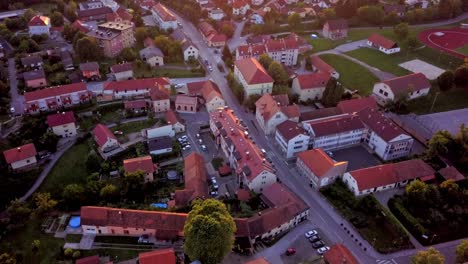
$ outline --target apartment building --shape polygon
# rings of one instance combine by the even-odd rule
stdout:
[[[287,120],[291,120],[295,122],[299,122],[300,111],[299,106],[294,104],[289,106],[289,99],[287,94],[277,95],[272,96],[270,93],[266,93],[256,101],[255,105],[256,107],[256,119],[261,128],[267,136],[275,133],[276,127],[283,122]]]
[[[276,130],[275,137],[276,142],[280,147],[280,149],[287,159],[293,158],[299,153],[308,149],[310,137],[304,129],[296,122],[287,120],[282,123],[278,125]]]
[[[248,58],[235,61],[234,72],[234,76],[237,81],[243,86],[245,93],[246,98],[253,94],[257,94],[262,95],[266,93],[271,93],[273,88],[273,84],[274,80],[267,72],[257,59],[253,58]]]
[[[178,27],[177,20],[173,13],[160,3],[158,3],[152,7],[151,12],[155,21],[157,22],[160,28],[164,30],[175,29]]]
[[[125,48],[131,47],[135,44],[134,31],[134,25],[129,21],[124,21],[120,22],[108,22],[98,25],[97,29],[91,30],[85,34],[96,39],[105,56],[110,57],[114,57],[120,54],[121,51]]]

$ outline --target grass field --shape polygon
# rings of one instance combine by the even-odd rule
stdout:
[[[198,72],[192,72],[191,70],[181,69],[170,69],[158,68],[152,69],[145,67],[135,67],[135,78],[141,78],[158,77],[179,78],[203,77],[205,74]]]
[[[463,54],[468,56],[468,45],[466,45],[457,49],[455,50]]]
[[[156,122],[156,120],[152,120],[138,121],[121,124],[118,125],[111,128],[112,131],[121,131],[125,134],[137,132],[140,132],[142,129],[152,127]]]
[[[421,98],[413,100],[408,104],[409,111],[413,112],[417,114],[425,114],[430,113],[430,109],[433,103],[437,93],[438,93],[432,112],[441,112],[459,109],[468,107],[468,90],[461,88],[452,88],[451,90],[442,92],[435,86],[431,91],[428,96]]]
[[[365,68],[362,66],[338,55],[330,54],[324,54],[319,56],[321,58],[335,68],[340,74],[339,81],[347,88],[351,90],[358,90],[360,95],[367,95],[371,93],[374,84],[380,80],[377,77]]]
[[[405,61],[406,61],[406,54],[399,53],[387,55],[377,50],[369,48],[359,48],[361,49],[354,50],[346,53],[346,54],[359,60],[367,64],[375,67],[383,71],[395,74],[395,75],[400,76],[409,74],[411,72],[397,65]]]

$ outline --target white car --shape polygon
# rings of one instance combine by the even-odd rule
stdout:
[[[305,233],[305,235],[306,238],[309,238],[313,236],[318,234],[319,233],[315,230],[311,230]]]
[[[325,246],[323,247],[322,247],[318,249],[317,248],[317,253],[320,255],[322,255],[331,249],[329,248],[331,247]]]

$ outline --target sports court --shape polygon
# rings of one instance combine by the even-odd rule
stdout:
[[[468,56],[456,49],[467,49],[464,47],[468,45],[468,28],[452,28],[450,29],[431,29],[420,32],[418,38],[429,47],[434,48],[462,59]]]
[[[413,60],[409,61],[399,64],[399,66],[408,70],[412,72],[417,73],[419,72],[423,74],[430,80],[434,80],[444,72],[444,70],[440,68],[428,63],[418,59]]]

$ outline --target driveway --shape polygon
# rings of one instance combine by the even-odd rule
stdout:
[[[343,53],[351,51],[358,49],[362,46],[365,46],[367,41],[365,40],[359,40],[357,41],[351,42],[337,46],[334,50],[338,51]]]

